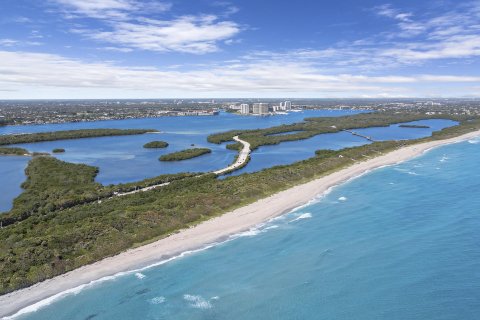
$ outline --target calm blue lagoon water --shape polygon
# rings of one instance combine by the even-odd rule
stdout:
[[[176,319],[333,319],[337,320],[414,319],[476,320],[480,311],[480,205],[480,170],[478,166],[480,155],[480,139],[435,149],[420,157],[401,164],[376,170],[333,189],[330,193],[308,205],[242,234],[232,240],[156,267],[117,277],[66,297],[20,319],[40,320],[71,319]]]
[[[230,175],[239,175],[245,173],[250,173],[255,172],[278,165],[286,165],[313,157],[316,150],[325,149],[337,150],[348,147],[358,146],[370,143],[368,140],[351,134],[347,132],[337,132],[339,133],[324,134],[318,135],[308,139],[303,140],[283,142],[277,145],[262,146],[252,152],[251,159],[247,166],[237,171],[232,172]]]
[[[10,126],[0,128],[0,134],[27,133],[77,129],[110,128],[134,129],[139,128],[160,130],[160,133],[129,136],[106,137],[25,144],[16,145],[35,152],[50,152],[56,148],[64,148],[66,153],[54,155],[61,160],[76,163],[83,163],[98,167],[100,170],[96,180],[105,185],[132,182],[168,173],[189,172],[206,172],[216,170],[227,166],[233,162],[237,152],[225,148],[225,144],[219,145],[208,143],[207,136],[212,133],[228,131],[234,129],[247,129],[264,128],[284,124],[299,122],[308,117],[331,116],[340,116],[359,112],[351,110],[312,110],[301,112],[294,112],[287,115],[263,117],[248,117],[225,113],[218,116],[206,117],[168,117],[44,125]],[[261,147],[252,154],[252,161],[245,168],[233,174],[253,172],[276,165],[285,165],[312,157],[317,149],[338,149],[365,144],[368,140],[342,132],[317,136],[306,140],[287,142],[274,146]],[[20,193],[19,187],[25,179],[23,172],[26,159],[10,160],[9,164],[2,165],[2,170],[13,173],[3,176],[0,186],[0,211],[10,210],[14,198]],[[456,124],[452,121],[440,120],[428,120],[420,123],[431,125],[430,129],[399,128],[395,126],[370,129],[376,137],[387,139],[398,137],[405,139],[429,136],[431,132]],[[193,159],[177,162],[158,162],[159,156],[191,147],[206,147],[212,149],[212,153]],[[169,147],[162,149],[144,149],[143,144],[155,140],[163,140],[169,143]]]
[[[234,129],[249,129],[264,128],[284,124],[299,122],[307,117],[332,116],[339,116],[358,113],[361,111],[347,110],[312,110],[300,112],[293,112],[285,115],[262,117],[247,117],[222,112],[219,116],[203,117],[168,117],[57,124],[14,126],[0,127],[0,134],[13,134],[82,129],[109,128],[132,129],[157,129],[162,133],[131,136],[107,137],[85,139],[69,140],[17,145],[31,151],[42,152],[50,152],[55,148],[64,148],[67,152],[54,156],[67,162],[82,163],[99,167],[100,171],[97,181],[106,185],[136,181],[168,173],[189,172],[202,172],[216,170],[227,166],[234,161],[236,153],[225,148],[225,144],[221,145],[207,143],[207,136],[212,133],[228,131]],[[10,174],[2,174],[0,186],[0,212],[10,210],[13,199],[21,192],[20,185],[25,180],[24,169],[27,161],[23,158],[12,158],[6,161],[1,157],[1,170]],[[192,143],[197,147],[207,147],[212,149],[212,153],[198,158],[172,163],[157,161],[160,155],[191,147]],[[170,144],[168,148],[162,149],[144,149],[143,144],[155,140],[164,140]]]
[[[284,142],[278,145],[263,146],[254,151],[251,156],[251,160],[247,166],[229,175],[236,175],[255,172],[278,165],[286,165],[309,158],[314,156],[316,150],[325,149],[337,150],[348,147],[353,147],[371,143],[369,140],[353,135],[347,132],[340,132],[331,134],[323,134],[304,140]],[[448,120],[432,119],[434,120],[424,120],[405,123],[406,124],[427,125],[431,128],[405,128],[399,127],[400,124],[393,125],[386,127],[376,127],[365,129],[355,129],[354,131],[373,138],[378,141],[393,140],[401,140],[416,139],[431,136],[432,132],[440,130],[457,124],[457,122]]]
[[[27,165],[30,158],[26,157],[16,156],[0,156],[0,212],[10,210],[12,204],[12,200],[19,195],[22,191],[20,185],[25,179],[24,169],[25,169]]]
[[[361,129],[355,129],[354,131],[358,133],[372,138],[377,141],[396,140],[407,140],[423,138],[430,136],[432,132],[456,125],[458,123],[452,120],[438,119],[432,119],[428,120],[423,120],[404,123],[402,124],[414,125],[425,125],[431,128],[404,128],[400,127],[401,124],[395,124],[388,127],[377,127]]]

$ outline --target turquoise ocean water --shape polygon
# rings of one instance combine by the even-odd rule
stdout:
[[[190,254],[161,265],[114,278],[69,295],[19,319],[96,319],[230,319],[356,319],[363,320],[386,319],[453,319],[479,319],[480,309],[480,144],[478,139],[435,149],[422,156],[401,164],[376,170],[335,188],[324,196],[303,207],[206,250]]]

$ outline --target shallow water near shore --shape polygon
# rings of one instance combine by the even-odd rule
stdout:
[[[71,295],[17,319],[310,319],[478,319],[480,288],[480,170],[478,166],[480,144],[475,140],[437,148],[422,156],[401,164],[376,170],[335,188],[317,201],[239,235],[233,240],[161,265],[115,278]]]

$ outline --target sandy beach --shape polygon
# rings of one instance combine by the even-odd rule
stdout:
[[[373,169],[398,163],[412,158],[421,154],[430,149],[443,145],[471,139],[480,135],[480,131],[476,131],[454,138],[428,142],[405,147],[380,156],[357,163],[329,175],[275,194],[271,196],[202,223],[196,226],[147,245],[133,249],[42,282],[28,288],[22,289],[0,297],[0,317],[7,319],[12,315],[33,311],[41,306],[66,294],[70,294],[79,290],[83,286],[88,285],[103,278],[140,269],[176,256],[184,252],[199,249],[227,238],[229,236],[249,229],[263,222],[287,212],[306,203],[325,192],[330,188]]]

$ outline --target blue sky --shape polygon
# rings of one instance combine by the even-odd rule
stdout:
[[[204,0],[43,0],[3,0],[0,5],[0,99],[73,98],[166,98],[189,97],[305,97],[320,98],[343,97],[480,97],[480,1],[421,0],[417,1],[342,0],[338,1],[304,0],[289,1],[267,0],[208,1]]]

